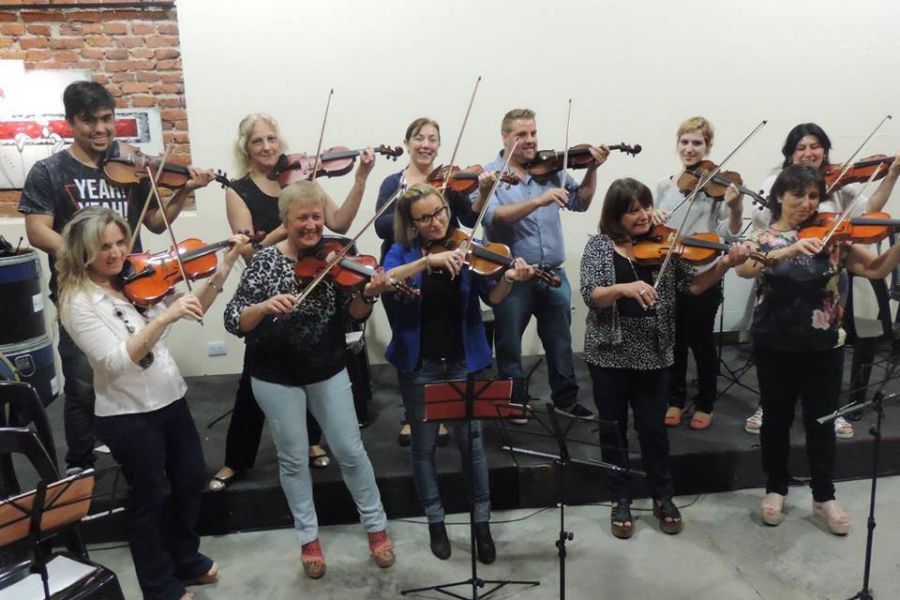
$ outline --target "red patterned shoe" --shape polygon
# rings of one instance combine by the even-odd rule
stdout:
[[[326,571],[326,566],[324,557],[319,540],[317,539],[302,546],[301,555],[301,561],[305,575],[312,579],[317,579],[323,577]]]
[[[392,566],[395,561],[394,547],[393,543],[388,536],[386,530],[368,533],[368,541],[371,554],[374,561],[379,567],[384,568]]]

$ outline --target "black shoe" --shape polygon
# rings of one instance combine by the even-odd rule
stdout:
[[[845,418],[850,421],[854,422],[858,422],[863,418],[864,414],[863,410],[859,409],[851,412],[846,415]]]
[[[475,523],[474,528],[476,541],[477,559],[484,564],[492,564],[496,559],[496,551],[488,522]]]
[[[428,523],[431,551],[436,557],[442,560],[448,559],[451,555],[451,546],[447,534],[444,522]]]
[[[564,407],[555,406],[555,410],[557,414],[580,420],[594,420],[596,415],[591,411],[576,402],[568,406]]]

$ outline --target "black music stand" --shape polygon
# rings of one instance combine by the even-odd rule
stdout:
[[[875,393],[872,399],[862,403],[852,402],[827,415],[816,419],[818,423],[822,424],[830,422],[839,417],[844,416],[870,405],[876,415],[876,425],[868,430],[874,439],[872,457],[872,468],[869,510],[867,521],[867,536],[864,560],[864,566],[863,581],[861,590],[847,600],[874,600],[874,595],[869,586],[874,536],[874,530],[876,526],[875,515],[876,493],[880,447],[882,436],[881,432],[884,415],[883,403],[887,401],[895,400],[900,397],[900,393],[885,395],[883,389],[887,379]]]
[[[30,569],[32,573],[38,573],[41,577],[45,599],[50,600],[49,576],[47,567],[50,557],[42,546],[42,542],[48,534],[79,521],[86,516],[90,506],[94,484],[94,471],[90,469],[76,475],[48,484],[43,480],[38,483],[35,490],[0,501],[0,546],[5,546],[26,539],[30,540],[34,559]]]
[[[473,440],[472,420],[521,418],[530,414],[530,407],[510,403],[513,386],[512,380],[476,380],[474,373],[469,373],[465,381],[451,381],[425,385],[425,422],[438,421],[466,420],[470,462],[472,460]],[[469,500],[471,567],[471,576],[465,580],[405,590],[400,591],[402,595],[426,591],[435,591],[462,600],[470,599],[448,589],[461,586],[471,586],[471,600],[486,599],[496,591],[508,585],[524,585],[532,588],[541,584],[537,581],[507,580],[485,580],[478,577],[476,555],[474,500],[472,493],[473,483],[471,479],[474,469],[470,463]],[[479,589],[492,584],[490,589],[479,596]]]

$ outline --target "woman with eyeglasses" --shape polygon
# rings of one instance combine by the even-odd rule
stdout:
[[[496,281],[478,276],[464,266],[465,259],[461,251],[445,249],[444,242],[453,231],[449,204],[434,187],[420,182],[412,186],[399,197],[394,218],[394,243],[387,252],[383,265],[392,280],[410,280],[421,292],[421,299],[411,304],[384,292],[385,307],[393,334],[385,356],[397,369],[404,406],[411,426],[411,453],[414,483],[429,523],[430,544],[433,554],[440,559],[449,559],[451,549],[444,522],[444,511],[439,492],[434,457],[439,424],[425,421],[424,386],[429,383],[465,379],[469,373],[477,373],[491,366],[491,352],[482,323],[479,298],[492,305],[501,302],[516,282],[531,279],[535,270],[519,259]],[[490,530],[490,496],[487,461],[483,446],[481,422],[473,421],[471,455],[467,426],[463,420],[451,424],[452,436],[459,450],[465,481],[471,485],[470,495],[474,504],[477,559],[486,564],[494,563],[496,552]],[[384,287],[377,291],[390,292]]]
[[[398,189],[404,190],[413,185],[427,182],[428,175],[435,169],[435,163],[441,143],[439,124],[435,120],[425,117],[420,117],[411,122],[406,130],[403,142],[410,160],[409,164],[402,170],[385,178],[381,184],[376,205],[376,211],[395,195]],[[477,215],[471,211],[468,196],[448,190],[445,195],[450,211],[450,223],[456,229],[461,223],[468,227],[474,225]],[[378,236],[383,240],[381,254],[382,261],[394,242],[394,219],[396,203],[376,220],[375,229]],[[398,437],[398,443],[402,446],[408,446],[410,442],[410,425],[404,417]],[[450,436],[442,424],[439,430],[439,445],[445,445]]]
[[[124,296],[119,276],[129,251],[130,228],[120,215],[107,208],[91,207],[78,212],[63,230],[62,246],[56,262],[60,294],[60,320],[87,357],[94,374],[96,434],[108,446],[132,489],[127,510],[128,539],[139,584],[146,600],[184,600],[192,598],[184,586],[213,583],[219,570],[213,561],[199,552],[199,538],[195,528],[205,476],[205,465],[199,436],[185,398],[187,387],[164,339],[171,325],[182,319],[201,319],[220,291],[237,258],[247,245],[247,237],[237,234],[214,275],[198,285],[195,294],[176,295],[142,312]],[[171,507],[164,512],[164,489],[168,478],[171,489]]]

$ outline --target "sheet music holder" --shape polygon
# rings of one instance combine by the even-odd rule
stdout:
[[[41,548],[41,543],[45,536],[66,526],[77,522],[87,515],[91,502],[94,485],[94,471],[89,469],[81,473],[48,484],[44,481],[38,482],[37,489],[0,501],[0,547],[30,538],[34,555],[32,571],[41,574],[45,597],[50,598],[49,583],[46,564],[48,559]]]
[[[513,384],[512,380],[477,380],[472,372],[466,379],[424,385],[425,422],[444,421],[466,421],[470,460],[471,461],[474,435],[471,424],[473,419],[481,420],[513,418],[524,418],[531,415],[531,408],[525,405],[511,403]],[[476,549],[474,526],[474,504],[471,493],[472,483],[468,480],[469,494],[471,573],[470,579],[400,591],[401,595],[429,591],[434,591],[463,600],[469,599],[449,589],[461,586],[471,586],[471,600],[485,599],[498,590],[508,585],[524,585],[532,588],[541,584],[537,581],[509,580],[481,580],[477,574]],[[486,586],[493,586],[480,594],[479,590]],[[469,472],[473,471],[470,464]]]

